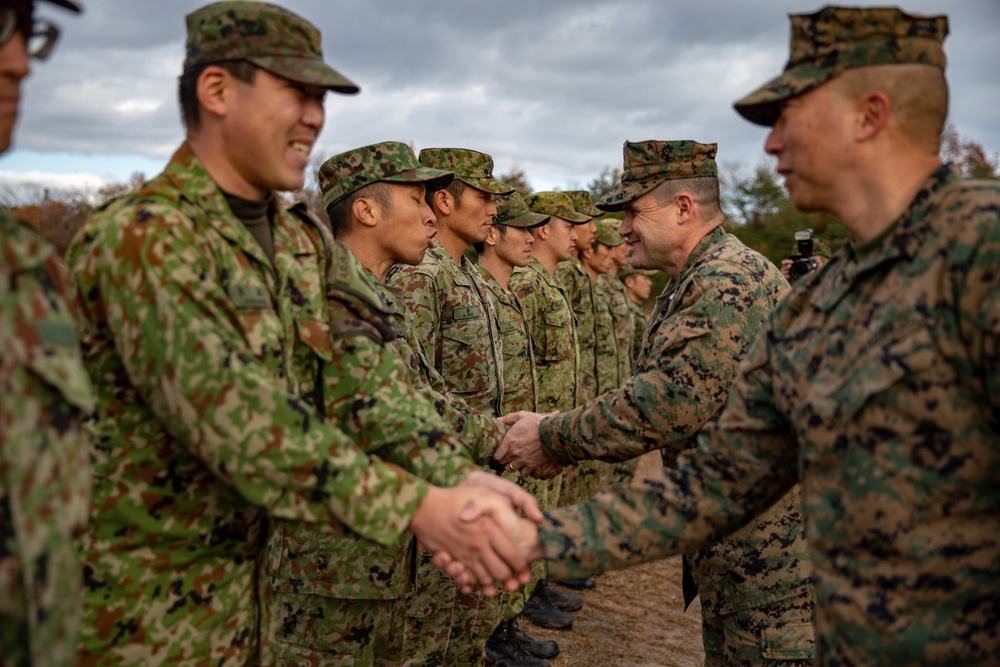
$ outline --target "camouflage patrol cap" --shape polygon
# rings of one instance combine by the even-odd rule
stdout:
[[[859,8],[828,6],[814,13],[791,15],[791,53],[783,73],[734,104],[736,111],[751,122],[771,127],[780,115],[780,102],[807,92],[832,79],[848,69],[867,66],[890,64],[925,64],[945,69],[946,59],[942,46],[948,31],[947,17],[910,14],[893,7]]]
[[[509,195],[498,196],[495,201],[497,213],[493,221],[493,226],[500,225],[521,228],[531,228],[540,226],[549,222],[550,216],[544,215],[530,211],[520,195],[515,192]]]
[[[640,269],[634,267],[630,264],[626,264],[618,269],[617,276],[623,283],[626,278],[635,275],[642,275],[651,278],[656,274],[656,271]]]
[[[615,228],[607,222],[602,220],[595,220],[596,227],[595,238],[598,243],[611,247],[615,247],[624,243],[624,239],[620,236]]]
[[[336,92],[352,94],[359,92],[359,87],[323,62],[320,35],[317,28],[297,14],[272,4],[242,0],[216,2],[201,8],[187,15],[187,37],[184,70],[200,65],[233,60],[245,60],[273,74],[295,82],[323,86]]]
[[[718,177],[718,171],[715,159],[717,144],[703,144],[693,141],[657,141],[649,140],[640,142],[625,142],[623,149],[624,157],[624,169],[621,182],[617,184],[596,204],[597,208],[608,212],[621,210],[624,204],[637,198],[666,180],[702,177]]]
[[[493,176],[494,161],[490,155],[469,149],[453,148],[425,148],[420,151],[419,158],[420,162],[426,166],[454,172],[457,179],[479,190],[493,194],[504,195],[514,192],[514,188],[497,180]]]
[[[403,142],[383,142],[350,150],[332,157],[323,164],[317,173],[324,204],[327,208],[363,187],[375,182],[422,183],[430,190],[438,190],[448,186],[454,178],[454,173],[422,166],[410,147]]]
[[[595,218],[603,215],[603,212],[595,207],[589,192],[582,190],[565,191],[565,193],[570,199],[575,210],[579,213]]]
[[[577,212],[574,208],[571,200],[565,192],[546,191],[531,194],[523,199],[530,210],[539,214],[558,217],[575,224],[584,224],[591,221],[592,217]]]

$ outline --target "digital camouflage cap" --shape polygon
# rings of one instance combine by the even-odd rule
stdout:
[[[520,195],[515,192],[509,195],[498,196],[495,200],[497,213],[493,220],[493,226],[500,225],[521,228],[531,228],[543,225],[549,222],[551,217],[530,211]]]
[[[494,164],[491,155],[469,149],[453,148],[425,148],[420,151],[419,161],[429,167],[451,171],[455,174],[455,178],[479,190],[497,195],[505,195],[515,192],[514,188],[494,178],[493,173]]]
[[[530,194],[523,199],[531,211],[544,215],[558,217],[575,224],[583,224],[591,221],[592,217],[578,213],[574,208],[571,200],[565,192],[546,191]]]
[[[624,161],[622,179],[595,205],[599,209],[610,212],[622,210],[624,204],[637,198],[666,180],[705,177],[718,177],[718,171],[715,159],[717,144],[703,144],[693,141],[651,141],[625,142],[623,149]]]
[[[267,3],[246,1],[225,1],[210,4],[187,15],[187,37],[184,69],[220,61],[245,60],[273,74],[295,82],[321,86],[340,93],[358,93],[359,87],[323,62],[320,33],[316,27],[301,17],[281,7]]]
[[[596,227],[595,238],[598,243],[611,247],[615,247],[624,243],[624,239],[620,236],[615,228],[607,222],[602,220],[595,220]]]
[[[828,6],[812,14],[790,15],[791,25],[790,56],[782,74],[735,103],[735,110],[749,121],[771,127],[780,115],[780,101],[808,92],[850,68],[890,64],[925,64],[945,69],[946,59],[942,44],[948,32],[947,17],[910,14],[892,7],[858,8]]]
[[[565,191],[565,193],[570,199],[574,208],[577,212],[592,218],[601,216],[605,213],[595,207],[589,192],[581,190],[575,191]]]
[[[327,208],[363,187],[375,182],[422,183],[430,190],[437,190],[449,186],[455,175],[449,171],[426,167],[420,163],[410,147],[403,142],[382,142],[350,150],[334,156],[323,163],[318,172],[318,178],[324,204]]]

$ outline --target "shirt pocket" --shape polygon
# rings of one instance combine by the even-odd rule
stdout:
[[[527,338],[522,328],[514,321],[505,321],[500,323],[500,332],[502,344],[502,352],[504,359],[512,359],[526,356]]]
[[[572,345],[573,341],[571,313],[568,308],[547,311],[542,318],[541,329],[543,338],[540,361],[551,363],[570,359],[573,353]]]
[[[79,351],[75,328],[72,322],[55,319],[37,323],[35,326],[40,344],[30,350],[25,363],[29,370],[66,401],[84,413],[94,409],[94,400],[90,380],[83,366]]]
[[[809,623],[788,623],[780,627],[770,627],[764,628],[761,634],[761,645],[762,657],[768,660],[797,660],[812,661],[815,641],[813,625]]]
[[[487,386],[487,379],[492,360],[488,353],[492,345],[481,306],[456,308],[441,326],[441,361],[442,373],[448,381],[453,392],[460,394],[482,392]]]

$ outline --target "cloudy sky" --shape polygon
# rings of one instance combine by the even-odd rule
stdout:
[[[624,140],[687,139],[718,143],[722,163],[754,165],[763,160],[764,129],[740,119],[731,102],[780,72],[788,55],[788,14],[814,11],[821,6],[813,0],[503,0],[284,0],[284,4],[320,27],[327,61],[362,87],[359,96],[328,95],[326,123],[316,148],[323,158],[350,148],[385,140],[402,140],[417,146],[461,146],[492,153],[498,174],[521,167],[535,189],[583,187],[608,165],[620,167]],[[53,59],[36,65],[28,82],[14,149],[0,158],[0,188],[29,180],[52,186],[92,187],[103,179],[124,180],[135,171],[156,174],[182,139],[175,89],[183,58],[184,15],[205,3],[197,0],[82,0],[86,13],[77,17],[44,2],[39,13],[62,26],[63,36]],[[1000,0],[905,0],[907,11],[950,15],[950,35],[945,44],[952,95],[951,120],[963,137],[981,143],[992,157],[1000,151]]]

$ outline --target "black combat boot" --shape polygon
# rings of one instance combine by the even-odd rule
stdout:
[[[555,606],[547,593],[550,588],[544,587],[540,583],[525,604],[522,610],[521,615],[543,628],[567,630],[572,628],[573,620],[570,616]]]
[[[558,644],[553,640],[537,640],[529,636],[519,628],[516,619],[512,619],[508,622],[511,636],[529,654],[537,658],[549,659],[558,655],[560,651]]]
[[[565,612],[579,611],[582,607],[584,602],[582,596],[570,593],[565,593],[558,591],[550,586],[545,580],[541,580],[536,587],[536,591],[542,587],[544,590],[543,594],[547,596],[548,600],[558,609]]]
[[[576,590],[588,590],[596,587],[596,580],[592,577],[586,577],[588,578],[566,579],[553,582],[562,586]]]
[[[490,636],[486,643],[485,649],[486,657],[486,664],[498,667],[550,667],[550,663],[543,659],[535,657],[527,652],[516,639],[511,631],[512,621],[503,621]]]

